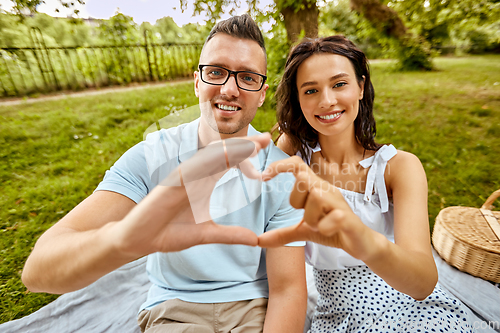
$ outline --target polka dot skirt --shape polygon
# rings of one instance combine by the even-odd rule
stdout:
[[[319,297],[309,333],[338,332],[474,332],[471,321],[467,317],[466,313],[461,309],[462,303],[447,294],[437,285],[432,294],[422,301],[417,301],[409,296],[395,290],[365,266],[357,266],[342,270],[320,270],[314,269],[314,275]]]

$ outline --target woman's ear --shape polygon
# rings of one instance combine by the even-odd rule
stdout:
[[[363,74],[362,79],[363,80],[359,82],[360,88],[359,100],[362,100],[364,95],[364,89],[366,78]]]

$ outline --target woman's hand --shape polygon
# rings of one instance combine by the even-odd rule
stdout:
[[[338,189],[333,185],[317,176],[299,157],[295,156],[273,163],[262,175],[264,181],[268,180],[283,172],[291,172],[296,176],[296,181],[290,197],[290,202],[293,207],[299,209],[304,208],[304,219],[297,225],[267,232],[259,236],[259,247],[275,247],[296,241],[310,241],[324,245],[343,249],[352,256],[361,260],[365,260],[376,254],[375,250],[379,247],[374,246],[377,239],[386,238],[363,224],[359,218],[351,209]]]

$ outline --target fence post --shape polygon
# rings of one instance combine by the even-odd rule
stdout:
[[[35,86],[35,91],[39,91],[41,90],[38,86],[37,81],[36,83],[36,78],[30,63],[29,56],[29,52],[26,51],[28,50],[24,50],[24,52],[26,59],[26,63],[29,70],[30,71],[33,82],[34,88]]]
[[[92,63],[91,65],[90,59],[88,55],[87,48],[83,48],[83,49],[88,66],[91,78],[92,79],[94,84],[94,88],[96,88],[98,87],[96,79],[96,77],[95,73],[92,68]]]
[[[106,56],[105,49],[106,48],[102,47],[100,49],[106,75],[106,80],[105,84],[109,86],[110,84],[110,75],[107,61]]]
[[[15,84],[15,81],[14,81],[10,70],[8,66],[8,64],[3,55],[2,53],[2,59],[5,65],[6,69],[7,72],[16,95],[19,95],[19,92]]]
[[[44,57],[44,52],[45,50],[45,55],[48,59],[48,63],[50,67],[50,69],[44,72],[51,73],[52,75],[57,89],[61,90],[61,87],[59,83],[55,72],[52,63],[49,51],[46,46],[41,30],[37,27],[32,27],[30,33],[30,35],[34,44],[36,43],[35,48],[36,48],[41,51],[40,52],[41,56],[43,62],[45,62]],[[37,31],[40,37],[39,39],[39,36],[38,38]],[[47,67],[48,69],[48,67],[45,63],[45,67]]]
[[[6,90],[2,79],[0,75],[0,83],[2,87],[3,93],[4,96],[8,96],[8,92]]]
[[[16,63],[17,67],[21,80],[23,86],[24,94],[25,95],[27,95],[28,91],[28,88],[22,72],[22,69],[19,63],[20,62],[19,57],[16,53],[16,58],[18,59],[14,59],[15,63]]]
[[[59,57],[59,58],[64,75],[66,79],[67,84],[66,85],[66,89],[69,89],[70,85],[70,81],[65,67],[65,63],[61,55],[61,53],[58,48],[57,50],[57,54]],[[62,88],[62,85],[61,86]]]
[[[150,32],[148,29],[144,30],[144,38],[145,42],[144,47],[145,47],[147,60],[149,72],[150,81],[154,81],[153,74],[150,59],[148,44],[148,32]]]
[[[33,52],[37,61],[38,67],[44,83],[46,89],[49,88],[49,85],[47,81],[45,76],[45,72],[42,66],[40,58],[38,52],[37,54],[37,49],[39,49],[36,44],[33,35],[33,30],[30,30],[30,37],[32,41],[33,45]]]
[[[65,53],[68,59],[73,75],[73,84],[71,84],[73,90],[76,90],[80,86],[76,73],[73,61],[71,57],[71,53],[70,50],[72,49],[65,49]]]
[[[2,86],[2,89],[4,93],[4,96],[8,96],[8,91],[5,89],[7,89],[5,83],[3,81],[3,75],[0,75],[0,82]],[[0,56],[3,60],[3,53],[0,52]]]

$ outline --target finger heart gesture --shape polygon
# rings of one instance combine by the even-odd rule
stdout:
[[[368,229],[354,213],[344,199],[339,189],[319,177],[298,157],[294,156],[287,159],[273,163],[263,174],[263,180],[268,180],[283,172],[291,172],[295,175],[296,181],[290,197],[290,202],[293,207],[299,209],[304,209],[304,216],[302,221],[297,225],[264,233],[259,238],[259,247],[275,247],[296,241],[310,241],[324,245],[343,249],[354,257],[359,259],[366,253],[365,238]]]

